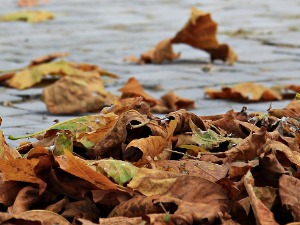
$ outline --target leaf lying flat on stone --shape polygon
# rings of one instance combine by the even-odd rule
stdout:
[[[248,101],[252,102],[257,101],[264,101],[281,100],[282,96],[277,92],[263,85],[249,82],[247,83],[240,83],[235,85],[231,87],[222,87],[221,91],[209,89],[206,89],[205,92],[210,98],[222,99],[226,99],[242,101]]]
[[[54,14],[50,12],[46,11],[18,11],[20,12],[11,13],[4,15],[0,17],[0,21],[25,21],[31,23],[37,23],[46,21],[54,18]]]

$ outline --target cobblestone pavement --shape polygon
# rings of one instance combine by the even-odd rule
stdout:
[[[193,112],[199,115],[207,115],[223,113],[231,109],[240,110],[244,104],[251,111],[266,111],[270,103],[243,104],[228,101],[204,99],[204,87],[213,87],[218,88],[225,84],[233,84],[244,81],[251,81],[268,85],[281,84],[300,84],[300,1],[258,0],[247,1],[229,0],[204,0],[200,1],[184,0],[87,0],[70,0],[66,1],[54,0],[49,0],[49,3],[33,8],[48,10],[56,14],[56,18],[48,22],[37,24],[29,24],[21,22],[0,22],[0,70],[6,70],[20,68],[27,65],[31,59],[48,53],[65,51],[71,53],[69,60],[94,63],[111,72],[118,74],[122,78],[113,83],[109,83],[107,89],[118,95],[117,89],[123,85],[129,77],[134,76],[147,88],[151,95],[158,97],[170,90],[181,96],[194,99],[197,107]],[[183,53],[181,59],[171,64],[138,66],[124,63],[123,57],[129,55],[138,55],[151,48],[162,39],[171,37],[182,28],[189,17],[190,10],[193,6],[205,11],[211,12],[214,20],[219,24],[218,35],[220,42],[225,42],[231,45],[239,56],[239,61],[232,67],[219,62],[215,63],[210,72],[206,72],[202,69],[210,62],[207,53],[182,45],[175,46],[175,51]],[[41,94],[42,88],[34,88],[22,91],[0,87],[0,115],[3,120],[1,127],[7,137],[10,134],[19,135],[34,132],[45,128],[53,124],[54,119],[64,120],[73,116],[53,116],[48,113],[43,102],[37,99],[28,101],[28,97],[35,96]],[[0,0],[0,14],[11,12],[18,10],[15,0]],[[273,108],[283,108],[288,101],[281,101],[272,103]],[[14,105],[7,107],[2,104],[10,100]],[[18,141],[8,141],[13,146],[18,146]],[[157,85],[161,86],[159,90],[150,88]],[[237,34],[240,29],[244,31]]]

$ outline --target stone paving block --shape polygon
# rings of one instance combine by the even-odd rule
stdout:
[[[107,90],[116,94],[120,94],[117,90],[123,86],[130,77],[136,77],[141,83],[147,92],[154,97],[158,98],[170,90],[174,90],[177,95],[195,100],[197,108],[192,111],[200,115],[222,114],[232,108],[238,111],[246,104],[222,100],[213,100],[204,98],[203,94],[206,87],[218,88],[225,85],[248,81],[262,83],[271,86],[275,84],[300,84],[299,75],[300,63],[300,50],[298,42],[299,32],[298,27],[300,6],[298,1],[279,1],[269,0],[261,1],[207,0],[197,2],[190,0],[183,1],[145,0],[117,1],[109,0],[72,0],[68,1],[53,0],[34,8],[52,11],[57,17],[53,20],[38,24],[31,24],[20,22],[0,23],[0,70],[7,70],[21,68],[27,66],[31,59],[54,52],[66,51],[72,54],[66,59],[78,62],[93,63],[120,76],[120,80],[112,81],[106,83]],[[193,6],[211,13],[212,17],[218,24],[218,39],[220,43],[224,42],[232,46],[239,56],[239,60],[233,67],[217,61],[213,64],[210,72],[204,72],[209,66],[209,57],[206,52],[183,45],[174,45],[174,51],[182,54],[181,58],[171,63],[164,63],[160,65],[134,65],[123,62],[123,58],[128,55],[138,56],[153,47],[161,40],[172,37],[184,26],[190,15],[190,10]],[[62,120],[79,115],[63,116],[50,115],[47,111],[45,104],[39,100],[15,104],[11,107],[0,106],[0,114],[3,120],[9,120],[5,126],[5,131],[18,134],[23,134],[27,132],[34,132],[52,125],[55,118]],[[5,100],[18,101],[26,96],[36,96],[42,93],[42,88],[35,88],[22,91],[0,87],[0,102]],[[16,1],[6,0],[1,0],[0,15],[18,10]],[[247,104],[248,109],[253,111],[266,110],[269,106],[269,102]],[[273,102],[273,107],[283,107],[287,101]],[[236,36],[232,34],[242,28],[246,33]],[[11,120],[15,118],[16,123],[25,127],[16,127]],[[31,125],[26,126],[25,122]]]

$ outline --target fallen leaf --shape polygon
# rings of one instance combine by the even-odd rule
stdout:
[[[169,142],[164,138],[160,136],[151,136],[149,137],[131,141],[127,146],[124,152],[124,154],[125,160],[136,161],[135,165],[142,165],[147,164],[148,160],[147,160],[149,156],[152,159],[156,158],[155,157],[159,158],[159,156],[167,147],[169,150],[171,142]],[[142,152],[142,157],[139,153],[139,151]]]
[[[254,189],[254,180],[252,175],[250,171],[248,171],[244,179],[244,184],[247,192],[250,198],[250,202],[256,219],[256,223],[258,224],[267,225],[273,225],[278,224],[275,220],[273,213],[268,209],[256,195]]]
[[[215,182],[226,176],[228,172],[229,166],[228,164],[223,165],[219,165],[214,163],[195,160],[178,160],[180,161],[174,160],[155,160],[154,163],[156,169],[172,172],[175,172],[192,176],[195,176],[203,178],[210,181]]]
[[[18,11],[20,12],[9,13],[2,16],[1,15],[0,21],[25,21],[31,23],[37,23],[53,19],[54,18],[54,14],[50,12],[46,11]]]
[[[140,195],[135,195],[134,197],[127,201],[115,207],[109,215],[108,217],[112,218],[121,216],[124,217],[136,217],[141,216],[145,214],[158,213],[162,213],[164,209],[152,203],[155,199],[155,196],[150,196],[148,197]]]
[[[82,112],[80,113],[96,111],[100,109],[103,105],[107,105],[112,103],[113,99],[117,97],[109,93],[105,89],[103,83],[101,79],[98,75],[82,76],[78,76],[74,75],[72,76],[67,76],[62,78],[53,84],[46,87],[43,91],[42,98],[46,105],[49,112],[53,114],[68,114]],[[63,95],[60,93],[64,93]]]
[[[8,145],[5,140],[4,135],[2,130],[0,130],[0,159],[6,159],[21,158],[21,157],[20,153],[13,148]]]
[[[174,183],[175,182],[177,177],[185,175],[179,173],[163,171],[159,170],[152,169],[140,168],[138,172],[129,183],[127,186],[129,187],[137,190],[141,193],[146,196],[151,196],[165,193]]]
[[[139,170],[138,167],[133,166],[131,163],[119,160],[109,159],[103,159],[94,162],[88,165],[95,167],[96,171],[108,176],[109,177],[113,179],[117,184],[122,185],[127,182],[131,180]]]
[[[105,176],[100,173],[99,173],[92,169],[82,160],[76,157],[70,152],[66,149],[64,152],[66,159],[64,160],[59,160],[60,168],[69,173],[73,175],[83,179],[93,184],[99,188],[105,190],[117,190],[117,186],[112,182]]]
[[[148,94],[146,93],[140,83],[134,77],[130,77],[125,85],[125,86],[118,90],[118,91],[122,92],[122,94],[121,98],[124,98],[141,97],[139,96],[143,97],[144,101],[145,101],[149,104],[155,105],[159,103],[159,101]]]
[[[18,0],[18,3],[17,3],[19,7],[29,7],[36,6],[42,3],[46,3],[49,1],[47,0]]]
[[[18,219],[33,221],[40,221],[41,223],[46,225],[51,224],[67,225],[71,225],[65,218],[53,212],[45,210],[30,210],[19,214],[15,216],[17,220]]]
[[[219,44],[216,37],[217,31],[217,24],[211,18],[211,14],[206,12],[196,9],[198,8],[191,8],[191,14],[190,18],[186,24],[171,40],[171,42],[176,44],[181,43],[187,44],[191,46],[205,51],[209,53],[213,62],[216,59],[220,59],[227,62],[231,65],[237,60],[237,56],[233,49],[226,44]]]
[[[195,103],[193,100],[185,98],[180,97],[174,94],[175,93],[171,91],[162,96],[161,98],[166,106],[170,111],[176,111],[182,109],[190,109],[195,108]]]
[[[300,180],[294,177],[286,175],[282,175],[279,180],[279,194],[282,204],[286,206],[289,210],[291,210],[294,220],[299,222],[300,220],[300,198],[299,200],[300,194],[300,188],[299,190],[300,184]]]
[[[100,213],[99,209],[97,209],[96,205],[89,198],[85,198],[84,200],[74,202],[70,202],[66,204],[62,213],[61,214],[62,217],[71,220],[75,218],[81,218],[86,219],[92,221],[99,218],[100,217]]]
[[[142,57],[135,62],[140,64],[149,63],[155,63],[159,64],[165,61],[172,61],[180,57],[180,53],[177,54],[173,52],[171,41],[170,39],[165,39],[157,44],[154,49],[152,49],[142,54],[141,56]],[[131,58],[131,61],[133,61],[133,58]]]
[[[7,181],[16,181],[27,182],[35,184],[38,184],[39,188],[39,194],[43,193],[47,185],[44,181],[37,177],[35,172],[35,168],[38,164],[40,160],[33,158],[29,160],[28,159],[16,158],[17,159],[1,160],[2,161],[0,164],[0,169],[4,176],[4,180]]]
[[[33,86],[38,83],[42,81],[42,79],[48,76],[55,76],[53,77],[62,76],[90,76],[109,76],[114,78],[118,78],[117,75],[110,73],[95,65],[79,63],[70,62],[61,60],[62,61],[58,61],[50,62],[56,57],[62,57],[65,53],[54,53],[53,55],[49,55],[34,59],[28,67],[18,70],[14,73],[4,74],[0,76],[0,80],[7,80],[7,84],[11,87],[19,89],[25,89]]]
[[[5,181],[1,172],[0,174],[0,203],[7,207],[12,205],[14,202],[17,195],[23,187],[23,186],[20,182],[14,181]]]
[[[69,53],[65,52],[56,52],[58,53],[53,53],[43,56],[33,59],[31,61],[29,65],[29,67],[32,66],[38,65],[43,63],[47,63],[52,61],[58,58],[65,57],[69,56]]]
[[[281,94],[276,92],[276,91],[264,86],[264,85],[249,82],[245,83],[240,83],[235,85],[231,87],[223,87],[221,91],[216,90],[208,89],[205,90],[206,95],[207,95],[211,98],[219,99],[219,98],[223,99],[227,99],[239,101],[247,101],[251,102],[264,101],[268,101],[281,100],[282,98]]]

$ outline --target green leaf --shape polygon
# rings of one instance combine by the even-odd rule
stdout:
[[[15,140],[25,138],[29,138],[47,132],[45,131],[54,130],[67,130],[73,133],[74,137],[76,138],[81,135],[79,134],[86,133],[95,131],[98,129],[102,127],[106,124],[108,120],[114,119],[118,118],[116,117],[118,116],[112,113],[108,113],[110,114],[98,114],[80,117],[71,119],[61,122],[57,123],[50,127],[44,130],[34,133],[21,136],[15,136],[9,135],[8,139],[13,140]]]
[[[295,95],[296,100],[300,100],[300,93],[296,93],[296,97]]]
[[[216,147],[219,147],[220,144],[224,142],[229,142],[228,145],[229,148],[237,144],[243,140],[239,138],[235,138],[223,137],[224,136],[218,134],[214,131],[210,129],[209,129],[206,131],[201,131],[191,120],[189,121],[190,127],[193,133],[192,138],[192,140],[205,149],[210,150]]]
[[[55,147],[53,153],[53,155],[57,156],[62,155],[64,155],[64,150],[69,150],[67,151],[73,152],[73,139],[70,133],[66,131],[64,132],[59,133],[55,142]]]
[[[91,165],[96,167],[96,171],[101,172],[99,173],[105,174],[109,177],[111,177],[114,181],[120,185],[122,185],[127,182],[131,180],[135,175],[138,172],[139,168],[132,165],[131,163],[119,160],[109,159],[104,159],[92,163]]]
[[[54,18],[54,14],[50,12],[46,11],[17,11],[19,12],[10,13],[3,15],[1,18],[2,21],[25,21],[31,23],[36,23],[46,21]]]
[[[165,213],[167,214],[164,215],[163,221],[166,222],[170,222],[170,212],[169,211]]]

